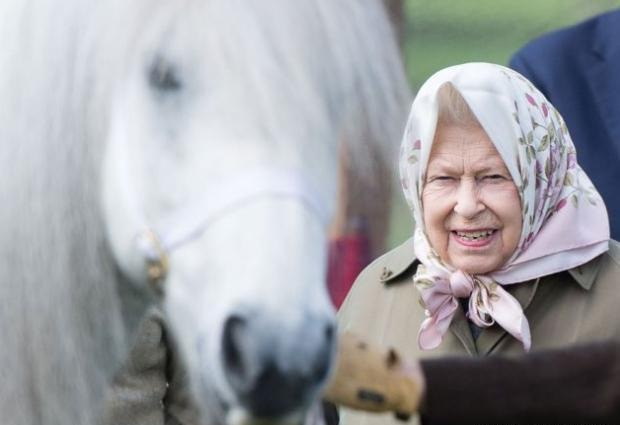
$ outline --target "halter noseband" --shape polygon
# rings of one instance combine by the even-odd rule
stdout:
[[[168,257],[171,251],[201,236],[210,225],[225,214],[265,197],[295,199],[318,216],[324,226],[328,225],[331,215],[326,208],[327,203],[301,171],[263,167],[259,167],[247,171],[240,175],[227,179],[224,183],[211,185],[205,192],[205,196],[190,208],[180,210],[155,225],[148,225],[146,219],[141,215],[139,227],[145,230],[138,232],[134,239],[134,243],[144,258],[147,279],[152,288],[159,294],[163,293],[162,284],[165,280],[170,267]],[[126,194],[126,200],[131,198]]]

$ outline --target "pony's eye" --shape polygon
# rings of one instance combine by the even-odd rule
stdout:
[[[177,70],[174,65],[158,57],[153,62],[148,71],[148,79],[150,86],[159,91],[164,92],[172,92],[180,90],[182,87],[182,83]]]

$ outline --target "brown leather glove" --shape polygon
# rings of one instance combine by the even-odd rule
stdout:
[[[416,365],[405,365],[393,349],[384,351],[376,347],[370,346],[351,333],[342,333],[339,338],[338,352],[335,369],[324,393],[325,400],[334,404],[372,412],[383,412],[394,411],[398,419],[406,419],[418,409],[424,384],[422,375]]]

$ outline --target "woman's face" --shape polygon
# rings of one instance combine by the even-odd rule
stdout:
[[[480,126],[464,126],[448,124],[438,124],[430,156],[422,195],[423,213],[427,236],[431,245],[444,262],[469,274],[483,274],[499,269],[511,256],[516,249],[519,241],[522,225],[521,203],[517,189],[502,159],[486,133]]]

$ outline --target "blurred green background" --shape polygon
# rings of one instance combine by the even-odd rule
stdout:
[[[518,1],[498,0],[404,0],[402,7],[402,19],[403,53],[408,77],[414,93],[428,77],[441,68],[463,62],[480,61],[507,64],[512,54],[529,41],[549,31],[577,23],[597,14],[620,7],[620,0],[522,0]],[[388,249],[398,245],[412,234],[413,223],[399,188],[395,188],[391,224],[387,242]]]

